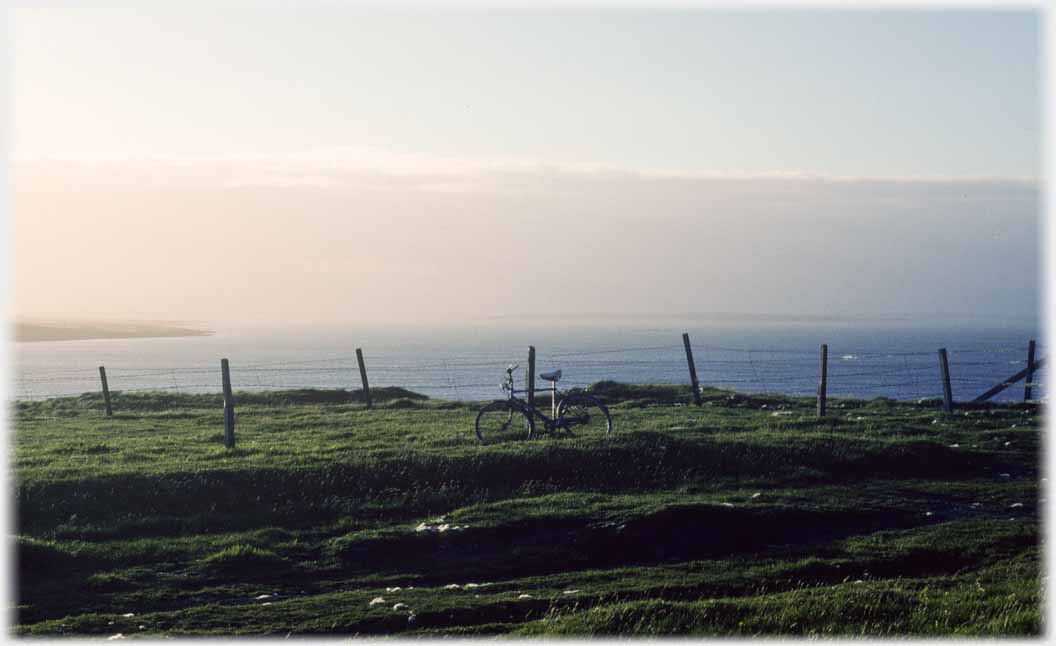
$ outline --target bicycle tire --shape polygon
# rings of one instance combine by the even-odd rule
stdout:
[[[535,430],[535,422],[532,416],[522,406],[510,401],[497,400],[485,405],[478,413],[475,425],[475,433],[480,444],[484,445],[520,439],[531,439]]]
[[[575,436],[577,428],[580,435],[607,437],[611,435],[613,428],[611,416],[606,406],[598,399],[591,395],[583,393],[573,393],[562,399],[558,405],[557,411],[558,419],[563,421],[565,429]]]

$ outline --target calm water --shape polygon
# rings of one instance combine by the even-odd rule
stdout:
[[[1038,337],[1038,358],[1047,354],[1035,329],[1022,326],[991,329],[947,329],[937,326],[834,324],[683,324],[649,327],[640,325],[478,326],[455,329],[375,329],[328,331],[276,331],[214,327],[217,334],[207,337],[70,341],[14,344],[13,398],[37,399],[99,391],[98,365],[106,365],[111,391],[158,390],[199,393],[220,391],[220,357],[229,357],[235,390],[260,390],[294,388],[359,388],[355,348],[363,347],[371,386],[399,385],[436,398],[476,400],[499,397],[502,372],[508,363],[526,364],[529,344],[537,347],[537,372],[559,368],[564,370],[562,385],[585,385],[602,379],[634,383],[689,383],[681,332],[690,333],[700,383],[749,392],[814,393],[817,386],[820,343],[829,344],[829,392],[831,396],[917,398],[942,396],[936,349],[947,347],[955,399],[967,400],[1025,367],[1027,340]],[[997,399],[1022,399],[1022,382],[1006,390]],[[1035,378],[1035,398],[1045,397],[1044,369]],[[523,387],[524,371],[517,371],[518,387]]]

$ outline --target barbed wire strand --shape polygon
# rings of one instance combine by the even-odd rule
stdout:
[[[742,353],[745,360],[713,359],[703,362],[709,381],[719,384],[750,384],[766,393],[778,386],[789,392],[810,392],[809,381],[814,351],[783,348],[737,348],[704,344],[705,352]],[[901,398],[907,385],[919,397],[925,394],[919,374],[935,368],[929,365],[910,365],[911,357],[934,356],[933,351],[895,352],[858,351],[839,354],[840,359],[868,364],[870,359],[903,358],[899,368],[879,365],[874,369],[861,369],[843,372],[837,368],[829,372],[830,380],[852,380],[845,387],[860,395],[874,390],[895,391]],[[317,386],[286,382],[285,375],[337,374],[358,370],[358,365],[334,365],[339,362],[352,360],[350,356],[251,364],[238,368],[236,373],[248,373],[249,381],[240,381],[240,388],[309,388]],[[588,373],[617,366],[637,375],[638,383],[667,383],[671,378],[642,368],[655,366],[678,366],[678,359],[601,359],[581,358],[610,354],[683,349],[681,345],[663,345],[552,353],[543,361],[561,358],[563,364],[586,368]],[[445,382],[406,387],[432,390],[453,390],[459,399],[465,389],[490,387],[494,384],[464,384],[457,372],[505,363],[496,353],[493,360],[464,360],[443,358],[419,362],[390,362],[372,369],[385,375],[406,368],[433,373]],[[216,384],[180,384],[180,377],[198,374],[216,373],[216,369],[191,366],[116,368],[109,369],[115,381],[139,378],[167,378],[172,384],[120,389],[114,392],[141,392],[205,388],[216,389]],[[45,387],[42,397],[78,396],[95,392],[93,375],[83,374],[90,369],[54,368],[35,371],[46,376],[20,376],[15,383],[22,397],[37,398],[36,384],[76,382],[86,385],[86,391],[74,393],[61,389],[56,393]],[[1026,359],[1010,360],[997,356],[989,360],[951,361],[951,368],[984,368],[994,372],[1001,366],[1026,364]],[[961,374],[950,380],[962,388],[987,387],[995,382],[992,374]],[[950,353],[1005,355],[1023,350],[1010,348],[958,348]],[[738,370],[715,371],[715,366],[737,368],[746,365],[748,378],[734,378]],[[264,383],[264,374],[278,376],[284,383]],[[565,382],[571,385],[589,385],[589,382]],[[1033,381],[1034,389],[1040,389],[1042,381]],[[1045,368],[1039,367],[1034,374],[1039,375]],[[727,372],[725,377],[716,372]],[[892,381],[900,375],[902,380]]]

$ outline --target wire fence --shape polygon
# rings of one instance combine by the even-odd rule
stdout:
[[[435,398],[463,400],[491,399],[501,395],[500,387],[507,363],[520,363],[516,376],[519,389],[524,385],[527,352],[485,353],[471,356],[412,355],[383,352],[373,355],[366,349],[370,387],[397,386]],[[827,363],[827,390],[829,397],[887,397],[898,400],[918,400],[944,396],[936,349],[887,351],[874,348],[830,348]],[[693,347],[695,367],[700,385],[745,392],[812,395],[817,391],[820,366],[818,349],[770,347],[733,347],[704,344]],[[563,369],[562,387],[585,387],[602,380],[633,384],[689,384],[687,360],[683,344],[671,344],[537,353],[537,373],[552,369]],[[356,354],[240,364],[235,357],[231,362],[232,388],[237,391],[268,391],[312,388],[353,390],[361,387]],[[1007,346],[948,348],[951,387],[955,400],[970,400],[1028,365],[1025,346]],[[154,366],[106,365],[110,392],[220,393],[221,377],[218,356],[215,365]],[[78,395],[101,390],[98,368],[39,368],[16,375],[14,398],[28,400]],[[1044,399],[1043,367],[1037,368],[1032,383],[1032,399]],[[1006,400],[1023,399],[1023,382],[994,398]],[[1043,347],[1038,343],[1037,356],[1043,356]],[[537,389],[547,385],[537,378]]]

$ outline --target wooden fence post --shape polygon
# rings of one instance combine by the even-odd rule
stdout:
[[[365,365],[361,348],[356,348],[356,354],[362,385],[365,400],[367,408],[372,408],[372,402]]]
[[[820,375],[817,396],[817,415],[819,418],[824,417],[826,413],[827,379],[827,344],[820,345]]]
[[[979,402],[988,400],[994,396],[1025,377],[1029,369],[1025,368],[1010,377],[992,387],[971,401],[975,402]],[[1046,359],[1044,357],[1034,360],[1033,370],[1040,370],[1045,364]]]
[[[1033,375],[1035,367],[1035,340],[1031,339],[1028,345],[1027,370],[1025,377],[1025,382],[1024,401],[1026,402],[1030,401],[1032,397]]]
[[[682,337],[684,345],[693,393],[694,403],[699,406],[701,403],[701,396],[692,351],[691,345],[688,333],[683,333]]]
[[[105,366],[99,366],[99,370],[101,381],[105,405],[105,412],[107,416],[112,416],[112,412],[111,399],[105,370]]]
[[[527,402],[530,406],[534,405],[535,387],[535,359],[536,351],[535,347],[530,345],[528,358],[526,382]]]
[[[234,433],[235,423],[234,404],[230,376],[229,363],[227,358],[222,358],[221,362],[223,397],[224,433],[224,443],[227,448],[234,448],[235,444],[235,437]]]
[[[953,411],[953,400],[948,362],[947,352],[945,348],[940,348],[938,352],[943,390],[943,397],[944,401],[943,406],[945,412],[949,413]]]

